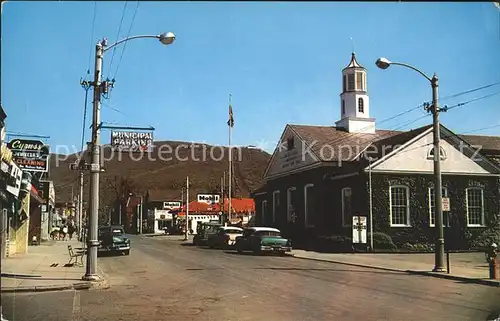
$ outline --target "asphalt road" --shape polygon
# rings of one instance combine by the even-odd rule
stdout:
[[[419,320],[485,320],[492,311],[500,309],[500,289],[488,286],[462,283],[449,280],[333,264],[286,257],[253,256],[181,245],[180,238],[140,238],[132,236],[132,250],[130,256],[100,258],[99,264],[104,269],[111,283],[111,289],[104,290],[51,292],[53,293],[2,295],[3,313],[9,321],[91,320],[102,321],[128,320],[223,321],[264,320],[268,321],[345,320]]]

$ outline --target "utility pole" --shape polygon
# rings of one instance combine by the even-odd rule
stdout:
[[[143,235],[143,196],[141,195],[140,197],[139,212],[140,223],[139,230],[139,234]]]
[[[89,206],[89,210],[87,248],[87,253],[86,272],[82,279],[90,281],[96,281],[100,279],[96,272],[97,266],[97,250],[99,245],[98,236],[98,221],[99,199],[99,176],[101,170],[100,163],[100,108],[101,94],[107,91],[107,82],[101,83],[102,63],[104,52],[104,47],[108,41],[104,40],[96,44],[95,61],[95,67],[94,80],[92,83],[94,90],[92,127],[92,134],[90,146],[91,148],[91,156]]]
[[[434,174],[435,184],[434,188],[435,204],[435,215],[437,234],[435,249],[435,264],[433,272],[445,272],[446,270],[444,263],[444,235],[443,222],[442,199],[442,179],[440,163],[441,159],[440,138],[440,134],[439,111],[447,111],[448,108],[445,106],[441,109],[438,104],[438,77],[435,72],[432,77],[427,76],[424,72],[415,67],[405,63],[393,62],[384,57],[380,57],[374,64],[381,69],[386,69],[391,65],[397,65],[411,69],[417,72],[430,82],[432,89],[432,106],[425,104],[425,109],[433,113],[433,146],[434,156],[433,160],[434,164]]]
[[[79,175],[79,192],[78,215],[78,219],[77,223],[78,231],[79,238],[82,239],[84,226],[83,223],[83,200],[84,178],[84,174],[82,166],[87,162],[83,159],[84,151],[85,135],[86,125],[86,115],[88,100],[88,93],[92,85],[90,81],[84,80],[80,80],[80,85],[85,91],[84,109],[82,131],[81,148],[80,152],[81,154],[79,162],[80,162],[79,166],[80,170]]]
[[[221,195],[221,199],[219,203],[220,203],[221,214],[220,219],[221,224],[224,224],[224,178],[225,174],[222,178],[221,176],[221,184],[220,189]]]
[[[189,176],[187,176],[186,181],[186,210],[185,214],[186,218],[185,234],[185,238],[186,242],[188,240],[189,230]]]
[[[440,162],[441,164],[440,143],[440,129],[439,114],[441,110],[438,104],[438,77],[435,72],[431,79],[432,93],[432,102],[431,111],[433,115],[433,133],[434,155],[433,161],[434,165],[435,186],[434,190],[435,196],[435,217],[438,237],[437,238],[435,253],[435,266],[433,270],[435,272],[445,272],[446,268],[444,264],[444,255],[445,257],[444,242],[443,213],[442,208],[442,179]]]
[[[372,252],[374,251],[373,236],[373,219],[372,190],[372,176],[371,163],[372,161],[370,157],[369,160],[369,206],[370,226],[370,251]]]

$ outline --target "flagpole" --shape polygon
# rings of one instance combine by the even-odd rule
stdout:
[[[229,179],[228,186],[228,218],[230,225],[231,223],[232,211],[232,204],[231,200],[232,192],[232,148],[231,144],[232,128],[233,123],[232,122],[232,114],[230,115],[229,134],[229,148],[228,152],[229,158],[229,172],[228,181]],[[232,109],[231,94],[229,94],[229,105],[231,109],[232,113]]]

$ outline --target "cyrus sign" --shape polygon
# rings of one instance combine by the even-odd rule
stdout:
[[[141,132],[119,131],[111,131],[111,145],[118,150],[123,151],[133,151],[131,152],[147,151],[153,144],[153,134],[150,132]]]
[[[8,144],[8,146],[12,152],[13,158],[20,169],[24,171],[39,172],[48,172],[49,146],[40,141],[36,140],[14,139]]]

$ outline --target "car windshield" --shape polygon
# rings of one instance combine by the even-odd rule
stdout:
[[[225,229],[225,233],[228,234],[241,234],[242,232],[241,230],[237,229]]]
[[[124,234],[124,233],[123,229],[113,229],[112,232],[113,235],[115,236],[119,236],[123,234]]]

